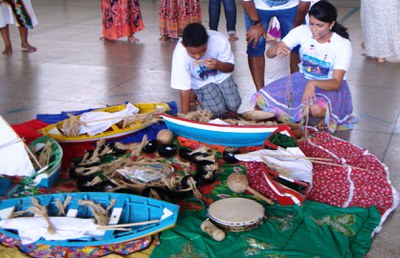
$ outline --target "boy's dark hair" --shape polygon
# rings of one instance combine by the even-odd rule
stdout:
[[[341,36],[347,39],[349,39],[349,35],[347,31],[347,28],[343,26],[336,21],[337,19],[337,11],[336,7],[327,1],[325,0],[321,0],[313,5],[310,9],[308,13],[311,17],[312,16],[321,21],[329,23],[335,22],[334,26],[332,27],[331,31],[335,32]]]
[[[182,42],[185,47],[199,47],[207,43],[208,39],[208,35],[205,28],[202,24],[198,23],[191,23],[184,28],[183,33],[183,37]]]

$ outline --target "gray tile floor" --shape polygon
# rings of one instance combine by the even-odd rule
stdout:
[[[179,100],[178,92],[169,88],[171,54],[177,41],[161,43],[158,40],[158,0],[144,0],[140,2],[146,28],[137,34],[141,43],[131,44],[124,39],[113,42],[102,42],[98,40],[101,33],[101,14],[98,0],[34,0],[33,5],[40,24],[30,32],[30,43],[39,48],[37,52],[32,54],[22,53],[17,28],[10,27],[15,53],[11,56],[0,55],[0,113],[11,124],[23,122],[35,118],[35,114],[56,113],[61,111],[100,107],[109,104],[119,104],[126,101],[143,102]],[[363,56],[359,13],[359,0],[331,1],[338,7],[340,20],[349,30],[353,46],[353,56],[352,67],[348,75],[349,84],[352,92],[355,114],[360,120],[351,131],[339,132],[335,135],[370,151],[388,166],[394,187],[400,190],[400,164],[397,156],[400,151],[400,91],[399,87],[400,75],[400,60],[390,60],[382,65]],[[236,59],[236,68],[234,74],[244,101],[241,111],[249,109],[248,99],[255,90],[247,64],[244,24],[240,1],[236,0],[238,7],[238,21],[237,30],[240,40],[232,43]],[[367,257],[400,257],[400,213],[398,209],[389,216],[380,233],[374,237],[372,248]],[[288,74],[287,65],[280,59],[267,60],[266,82]],[[207,0],[202,0],[203,16],[203,23],[208,25]],[[220,32],[226,32],[222,15]]]

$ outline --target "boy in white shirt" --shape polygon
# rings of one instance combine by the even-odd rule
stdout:
[[[191,23],[184,29],[182,40],[177,44],[173,54],[171,76],[171,87],[180,90],[181,113],[188,113],[190,110],[190,102],[192,89],[196,96],[202,107],[207,110],[211,111],[214,117],[221,117],[227,113],[236,112],[241,104],[241,100],[237,86],[232,77],[232,72],[234,69],[234,56],[229,42],[225,35],[216,31],[208,31],[199,23]]]

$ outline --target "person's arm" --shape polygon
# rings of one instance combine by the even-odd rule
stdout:
[[[303,94],[303,101],[311,103],[315,100],[316,100],[315,89],[316,88],[317,88],[328,91],[334,91],[339,90],[344,78],[345,72],[344,70],[334,70],[333,72],[332,79],[326,80],[310,80],[307,82],[305,90]]]
[[[234,69],[234,64],[227,62],[222,62],[216,59],[206,59],[204,60],[204,64],[207,68],[211,69],[215,69],[220,71],[224,73],[229,73],[233,71]]]
[[[282,57],[286,56],[290,54],[290,50],[288,46],[283,42],[278,42],[280,43],[276,43],[267,49],[266,56],[269,58],[274,58],[277,56]]]
[[[248,46],[252,41],[253,43],[253,48],[257,45],[259,38],[263,36],[264,34],[264,28],[261,23],[260,20],[257,10],[253,1],[246,0],[242,0],[242,5],[244,9],[250,20],[254,22],[259,22],[255,25],[250,27],[246,35],[246,39]]]
[[[300,1],[298,5],[298,7],[295,19],[293,23],[292,28],[294,28],[302,24],[304,24],[303,23],[308,12],[310,7],[310,2]]]
[[[186,114],[190,112],[190,108],[191,92],[193,90],[189,89],[191,90],[180,90],[180,95],[181,109],[181,113]]]

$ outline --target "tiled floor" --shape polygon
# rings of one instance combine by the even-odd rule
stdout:
[[[14,54],[10,56],[0,55],[0,113],[10,123],[18,123],[35,118],[36,113],[57,113],[61,111],[99,107],[108,104],[118,104],[126,101],[143,102],[179,100],[178,92],[169,88],[171,54],[177,41],[161,43],[158,40],[158,0],[144,0],[140,1],[146,29],[136,35],[141,39],[139,44],[130,44],[124,39],[113,42],[102,42],[98,40],[101,33],[101,14],[98,0],[34,0],[33,5],[40,24],[30,32],[30,42],[38,48],[38,52],[30,54],[21,52],[17,28],[11,27],[12,37],[14,44]],[[348,27],[353,45],[353,56],[352,67],[348,75],[349,84],[353,95],[354,113],[360,120],[353,130],[334,134],[368,150],[387,165],[390,171],[393,185],[400,190],[400,164],[397,156],[400,151],[400,84],[400,60],[392,60],[383,64],[379,64],[363,56],[360,46],[362,40],[361,35],[359,15],[359,0],[337,1],[331,1],[338,7],[340,20]],[[255,91],[247,64],[245,35],[241,3],[237,0],[238,9],[238,21],[237,30],[240,40],[232,43],[236,58],[235,79],[239,86],[244,103],[240,110],[244,111],[251,108],[248,103],[249,96]],[[396,211],[390,215],[379,234],[374,237],[372,248],[367,257],[400,257],[400,232],[400,212]],[[289,73],[286,64],[279,59],[267,60],[266,82]],[[207,1],[202,0],[203,16],[203,24],[208,24]],[[222,16],[220,27],[221,32],[225,32]]]

